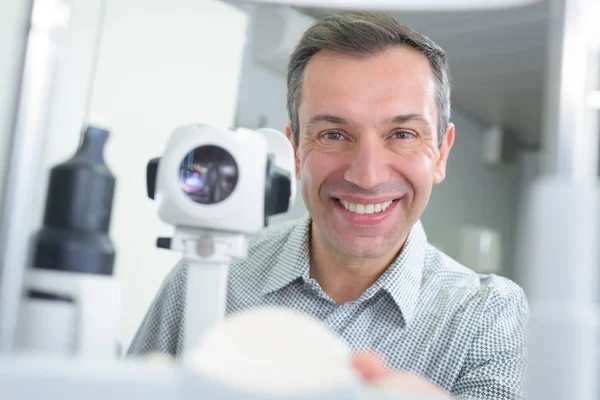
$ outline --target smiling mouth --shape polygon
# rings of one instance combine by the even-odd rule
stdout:
[[[382,213],[392,205],[395,200],[390,200],[386,202],[380,203],[365,204],[357,203],[353,203],[346,200],[340,199],[336,199],[347,211],[358,214],[375,214]]]

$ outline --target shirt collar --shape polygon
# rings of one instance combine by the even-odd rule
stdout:
[[[427,241],[426,235],[421,222],[417,221],[409,233],[403,249],[390,266],[374,284],[365,291],[360,300],[366,300],[382,290],[389,294],[398,308],[407,324],[412,320],[421,285]],[[311,220],[309,214],[298,221],[293,227],[265,282],[262,291],[263,295],[276,291],[301,278],[305,281],[309,281],[309,236]]]
[[[388,268],[374,284],[366,290],[360,299],[369,299],[381,290],[387,292],[393,300],[404,318],[406,324],[409,324],[413,318],[421,287],[422,281],[427,243],[427,238],[421,222],[418,220],[411,230],[403,247],[401,252]]]
[[[309,236],[311,219],[308,214],[295,223],[291,230],[291,232],[283,244],[282,249],[275,261],[262,289],[262,295],[279,290],[299,278],[303,278],[305,282],[309,280]]]

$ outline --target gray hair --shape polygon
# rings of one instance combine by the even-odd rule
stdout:
[[[330,15],[318,21],[306,30],[291,56],[287,73],[287,106],[295,144],[299,143],[299,128],[298,109],[300,101],[304,70],[311,57],[321,50],[328,50],[359,57],[376,55],[394,46],[406,45],[412,47],[428,58],[436,84],[436,101],[438,116],[437,126],[438,132],[438,143],[441,143],[449,122],[451,113],[450,96],[451,87],[447,60],[445,52],[430,39],[397,22],[393,17],[385,14],[362,12],[349,12]]]

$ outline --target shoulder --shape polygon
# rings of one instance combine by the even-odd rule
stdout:
[[[244,258],[235,262],[232,266],[235,267],[242,264],[246,266],[251,265],[265,265],[275,258],[288,246],[294,232],[301,224],[301,220],[294,220],[268,227],[259,233],[248,238],[247,247],[247,253]]]
[[[292,220],[280,224],[269,226],[257,234],[249,237],[248,242],[248,257],[258,257],[271,254],[275,251],[280,250],[286,245],[292,233],[302,222],[302,220]]]
[[[434,285],[438,287],[439,291],[448,295],[462,294],[462,298],[478,308],[482,314],[495,314],[500,311],[509,309],[515,313],[527,317],[529,312],[526,296],[522,288],[512,280],[495,274],[480,274],[465,266],[433,246],[429,245],[426,253],[424,274],[426,279],[432,281]]]
[[[299,219],[277,224],[266,228],[258,234],[248,237],[246,254],[243,258],[233,261],[230,266],[230,279],[238,281],[249,279],[256,281],[267,277],[273,268],[281,263],[288,261],[281,258],[288,254],[296,253],[290,249],[299,249],[302,245],[298,232],[302,231],[304,227],[303,220]]]
[[[452,394],[461,398],[523,398],[523,372],[526,366],[529,312],[527,300],[523,289],[510,279],[492,274],[480,274],[468,268],[432,246],[427,248],[424,276],[425,284],[432,288],[439,307],[432,311],[445,321],[444,327],[451,331],[459,344],[455,347],[461,348],[463,352],[455,358],[460,364],[460,370],[452,387]],[[444,350],[449,347],[448,342],[440,342]]]

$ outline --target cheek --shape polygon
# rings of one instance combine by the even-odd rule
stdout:
[[[302,179],[302,185],[304,188],[305,196],[307,195],[312,198],[318,196],[318,191],[322,184],[329,175],[331,169],[334,164],[326,155],[319,154],[311,152],[301,159],[300,164]]]
[[[413,140],[415,141],[401,142],[403,141],[397,143],[393,146],[391,148],[394,152],[402,156],[409,157],[420,157],[424,159],[429,160],[433,165],[439,157],[439,150],[431,140]]]
[[[432,174],[439,156],[439,149],[430,142],[421,142],[423,143],[405,144],[394,149],[396,154],[398,154],[399,158],[412,165],[415,170],[422,171],[428,171]]]
[[[403,151],[398,156],[398,161],[396,164],[396,168],[410,183],[414,188],[416,197],[429,192],[433,183],[435,160],[426,153],[422,151]]]

